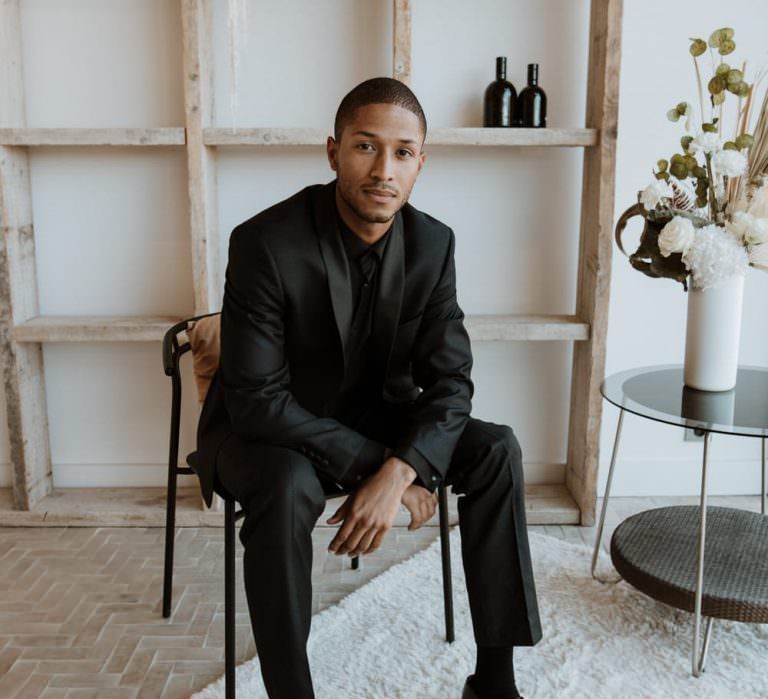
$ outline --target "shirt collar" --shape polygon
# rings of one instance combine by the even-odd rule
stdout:
[[[370,250],[376,254],[381,262],[383,257],[388,239],[393,226],[392,225],[382,237],[372,245],[367,243],[363,240],[348,227],[336,208],[336,215],[337,221],[346,253],[349,259],[357,259]]]

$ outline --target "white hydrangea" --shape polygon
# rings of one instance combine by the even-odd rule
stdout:
[[[696,135],[690,143],[689,150],[694,153],[701,152],[707,154],[711,154],[715,153],[721,149],[721,143],[719,135],[714,132],[708,132],[702,131]]]
[[[731,221],[726,223],[726,227],[730,233],[734,235],[738,241],[752,245],[757,245],[768,241],[768,218],[758,218],[748,212],[738,211],[733,214]]]
[[[662,228],[658,240],[659,249],[663,257],[667,257],[672,253],[685,252],[693,242],[695,235],[695,229],[690,219],[682,216],[675,216]]]
[[[746,156],[739,151],[727,149],[717,152],[714,156],[712,162],[716,172],[729,177],[736,177],[741,175],[746,171],[748,163]]]
[[[701,289],[717,286],[724,281],[737,274],[744,274],[749,265],[749,259],[746,249],[731,235],[722,227],[714,224],[697,229],[693,243],[682,255],[682,260],[692,275],[694,286]]]
[[[656,207],[663,197],[672,197],[674,193],[671,185],[661,179],[655,179],[642,191],[640,199],[646,210],[651,211]]]

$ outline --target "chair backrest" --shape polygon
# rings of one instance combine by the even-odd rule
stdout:
[[[193,370],[197,387],[199,402],[202,407],[211,381],[219,365],[220,351],[220,313],[200,318],[187,327],[186,332],[190,343],[193,362]]]
[[[198,393],[199,405],[203,405],[212,378],[218,367],[220,354],[220,321],[221,311],[185,319],[168,329],[164,335],[162,351],[165,374],[179,379],[179,358],[187,351],[192,351],[193,371]],[[186,333],[187,342],[180,342],[181,333]]]

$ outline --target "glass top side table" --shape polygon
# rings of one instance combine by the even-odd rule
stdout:
[[[768,530],[768,518],[764,517],[766,510],[766,472],[765,441],[768,436],[768,368],[742,365],[738,369],[736,386],[728,391],[702,391],[684,386],[682,364],[669,364],[633,368],[606,377],[599,388],[603,397],[620,409],[610,465],[592,559],[591,571],[594,578],[603,582],[595,573],[623,421],[626,411],[646,418],[694,430],[697,435],[704,435],[700,503],[698,509],[698,545],[695,575],[694,628],[692,655],[692,673],[698,677],[704,668],[711,632],[714,615],[708,616],[701,651],[699,647],[704,585],[704,559],[707,512],[707,486],[708,452],[713,433],[719,433],[761,438],[761,518],[758,514],[723,508],[709,508],[717,517],[718,532],[734,531],[723,524],[725,516],[750,519],[747,526],[753,530],[758,529],[756,540],[760,541]],[[630,543],[630,535],[659,529],[660,518],[673,521],[676,514],[678,522],[691,521],[691,508],[672,507],[642,513],[621,523],[614,534],[625,544]],[[676,597],[658,597],[664,601],[684,609],[680,594],[686,591],[678,579],[674,582]],[[663,580],[668,570],[642,570],[647,579]],[[648,561],[648,566],[663,565],[657,561]],[[763,591],[768,596],[768,580]],[[641,569],[643,563],[633,561]],[[614,554],[614,541],[612,541],[612,558]],[[666,575],[671,585],[672,576]]]

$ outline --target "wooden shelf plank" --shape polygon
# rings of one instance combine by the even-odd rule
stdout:
[[[56,488],[29,510],[13,510],[10,488],[0,489],[0,526],[32,526],[131,527],[136,526],[165,527],[166,491],[165,487],[137,487],[133,488]],[[564,484],[526,485],[526,517],[528,524],[578,524],[580,514],[577,506]],[[199,487],[177,489],[176,525],[183,527],[211,526],[222,527],[224,523],[223,509],[201,509],[201,497]],[[449,522],[452,526],[458,523],[456,496],[448,488]],[[323,524],[338,507],[341,501],[335,498],[326,502],[326,515],[319,518],[317,526],[331,526]],[[410,514],[401,508],[393,525],[406,527],[410,519]],[[435,526],[439,523],[437,512],[428,524]]]
[[[21,127],[9,128],[0,128],[0,145],[13,146],[153,146],[184,145],[187,140],[184,127],[117,128],[31,128]]]
[[[160,341],[167,329],[184,318],[173,316],[65,316],[47,315],[33,318],[14,326],[13,331],[14,339],[18,342],[113,342],[136,341]]]
[[[16,342],[89,342],[160,341],[166,330],[184,318],[171,316],[39,316],[14,326],[13,335]],[[464,321],[472,341],[547,340],[585,340],[589,338],[589,326],[574,316],[566,315],[468,315]]]
[[[543,146],[589,147],[599,145],[599,133],[598,129],[531,128],[483,128],[463,127],[429,129],[425,146]],[[210,146],[324,146],[329,134],[324,128],[226,128],[211,127],[204,129],[203,138],[204,144]]]
[[[511,314],[507,315],[467,315],[464,323],[472,341],[553,340],[585,340],[589,338],[589,325],[572,315],[532,315]]]

